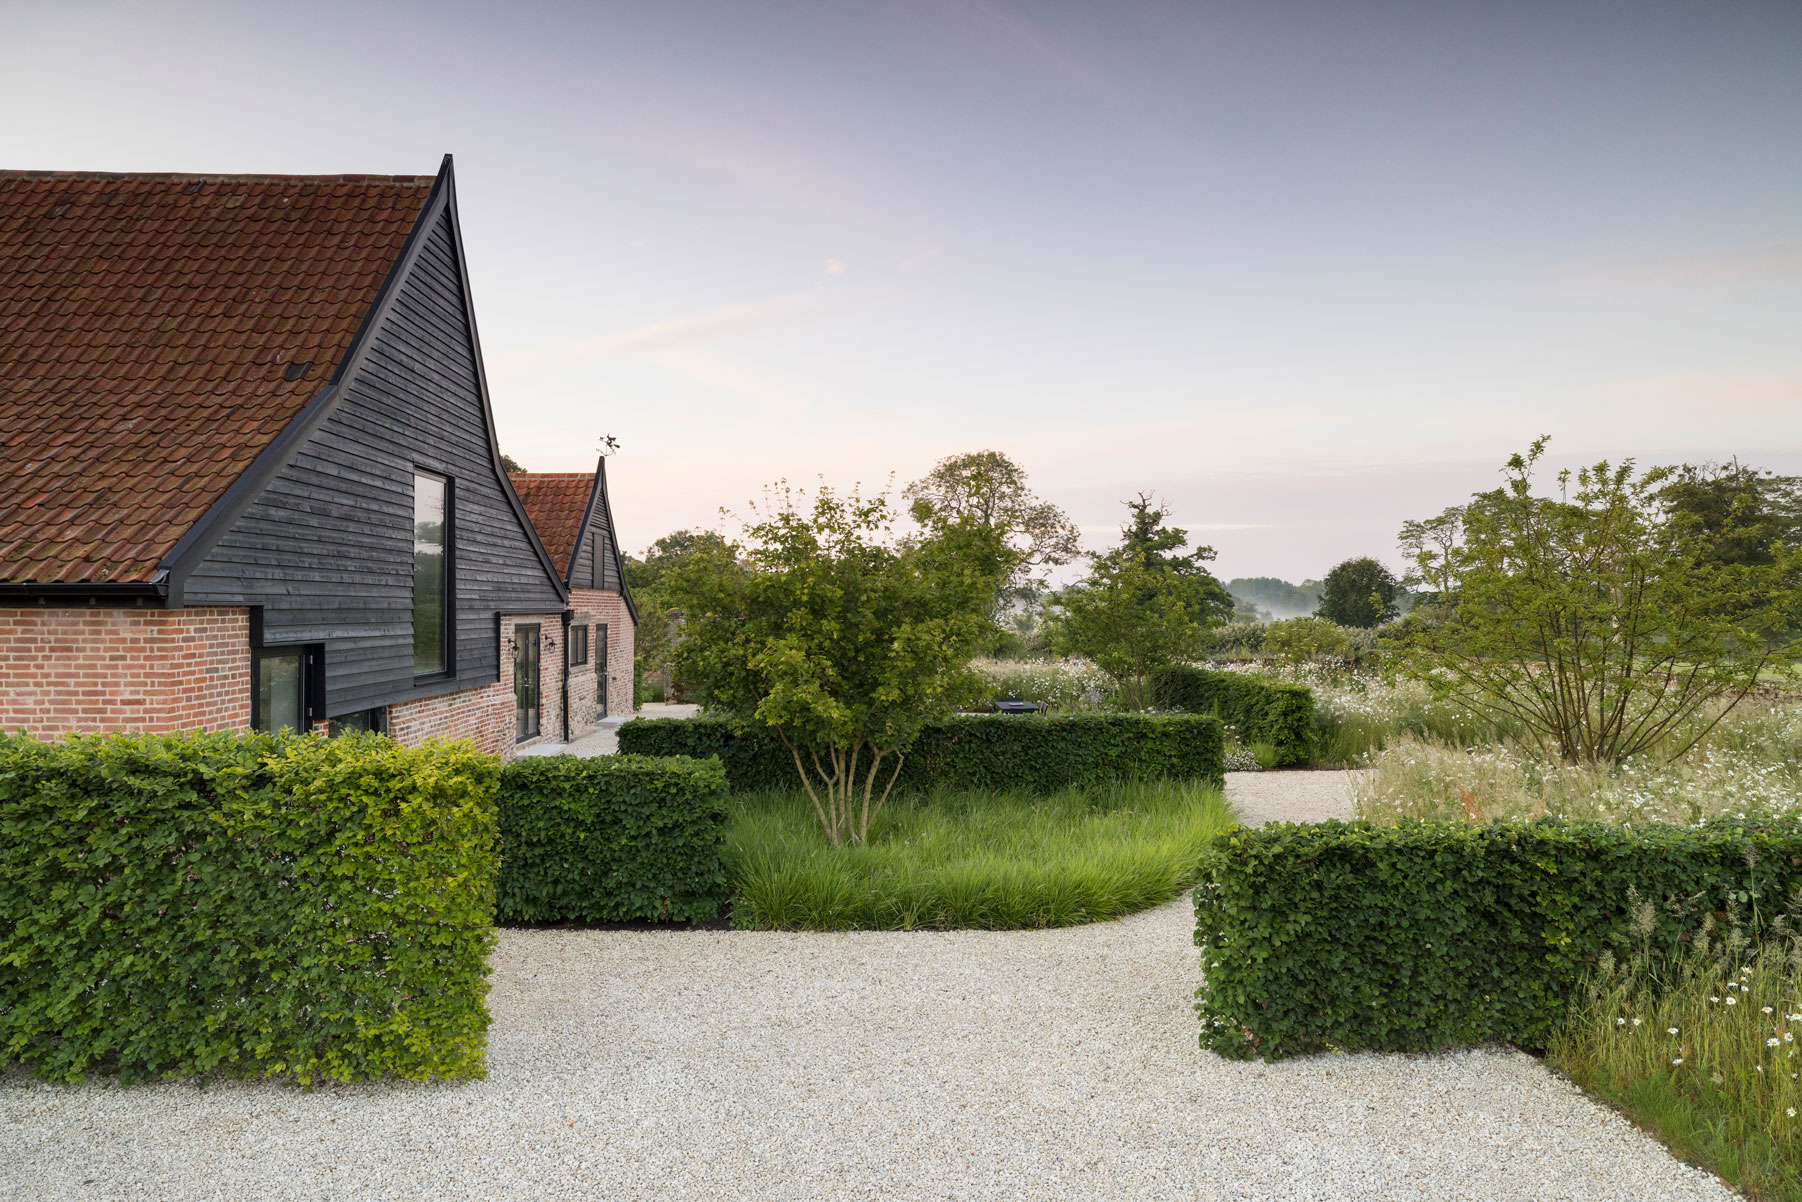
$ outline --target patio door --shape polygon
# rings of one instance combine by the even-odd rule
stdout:
[[[596,695],[598,704],[598,717],[604,718],[609,714],[608,695],[608,625],[600,624],[596,627],[595,668],[597,679]]]
[[[523,624],[515,627],[514,684],[517,722],[516,741],[523,742],[540,734],[541,703],[540,656],[540,626],[536,624]]]

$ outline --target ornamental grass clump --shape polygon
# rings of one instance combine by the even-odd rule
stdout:
[[[1706,919],[1689,953],[1659,960],[1637,953],[1624,966],[1605,956],[1548,1049],[1548,1060],[1586,1090],[1615,1106],[1686,1160],[1701,1164],[1757,1198],[1802,1198],[1802,1056],[1802,951],[1795,936],[1780,932],[1756,944],[1730,925],[1722,937]],[[1645,929],[1649,903],[1641,903],[1640,931]]]
[[[1802,810],[1802,708],[1791,704],[1742,705],[1719,717],[1705,711],[1694,720],[1714,727],[1690,754],[1669,761],[1658,748],[1615,765],[1570,764],[1543,756],[1534,746],[1511,741],[1473,747],[1405,735],[1369,758],[1370,771],[1353,781],[1353,797],[1359,817],[1385,824],[1411,819],[1581,818],[1615,822],[1659,821],[1692,826],[1721,816],[1753,821],[1782,818]],[[1686,731],[1679,730],[1673,738],[1687,742]]]
[[[1012,929],[1057,927],[1117,918],[1170,900],[1192,884],[1201,848],[1233,820],[1218,787],[1202,781],[1135,781],[1037,795],[1024,791],[937,790],[898,796],[883,812],[863,845],[832,847],[817,838],[809,801],[796,790],[735,795],[725,851],[733,884],[733,925],[761,929]]]

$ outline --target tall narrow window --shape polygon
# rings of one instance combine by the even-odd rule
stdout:
[[[449,489],[445,478],[417,471],[414,480],[413,647],[415,676],[439,675],[450,671],[449,570],[447,547]]]
[[[524,741],[540,734],[540,626],[536,624],[516,626],[514,633],[514,682],[517,722],[516,740]]]

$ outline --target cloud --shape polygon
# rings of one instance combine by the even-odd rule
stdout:
[[[1556,282],[1580,285],[1689,287],[1702,285],[1802,279],[1802,238],[1774,242],[1742,245],[1689,254],[1572,263],[1550,269],[1549,274]]]
[[[1003,4],[984,0],[915,0],[907,6],[942,34],[945,48],[964,54],[980,54],[992,59],[1019,64],[1093,95],[1112,97],[1110,81],[1092,62],[1069,51],[1034,22]]]
[[[846,271],[846,264],[842,259],[832,258],[826,261],[824,272],[829,276],[843,276]]]
[[[1786,415],[1802,411],[1802,370],[1729,369],[1716,371],[1640,377],[1615,381],[1608,391],[1637,411],[1650,404],[1693,410],[1733,411],[1740,414],[1772,409]],[[1795,441],[1793,432],[1788,432],[1791,444]]]
[[[932,246],[917,252],[900,263],[897,268],[898,272],[909,273],[942,254],[944,247],[937,245]]]
[[[504,351],[494,356],[495,361],[514,370],[543,370],[580,361],[615,358],[700,344],[752,331],[788,324],[811,316],[826,300],[821,292],[811,289],[699,314],[664,320],[608,335],[572,341],[552,347]]]
[[[682,379],[712,390],[755,402],[764,408],[767,416],[793,417],[805,410],[806,404],[802,399],[773,384],[749,374],[734,366],[689,350],[664,349],[645,355],[648,361]]]

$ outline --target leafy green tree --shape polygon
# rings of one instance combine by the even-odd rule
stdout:
[[[1014,566],[997,594],[997,612],[1011,605],[1030,605],[1044,584],[1043,569],[1070,563],[1080,555],[1079,531],[1059,507],[1036,496],[1027,485],[1027,473],[1002,452],[986,450],[942,458],[928,475],[909,484],[902,494],[908,499],[926,502],[934,513],[951,520],[970,519],[995,533],[1013,552]]]
[[[997,531],[968,514],[951,518],[921,501],[912,510],[924,532],[905,541],[893,538],[893,513],[885,496],[871,499],[821,488],[804,510],[793,493],[747,528],[745,544],[699,544],[666,577],[670,598],[685,614],[684,638],[673,655],[684,682],[743,729],[767,726],[787,748],[831,843],[862,843],[889,795],[906,753],[925,723],[974,698],[981,686],[968,664],[980,641],[995,629],[988,617],[997,584],[1015,564]]]
[[[640,673],[656,674],[670,664],[670,654],[682,624],[682,614],[671,603],[664,583],[669,574],[701,549],[717,552],[727,548],[727,540],[718,532],[683,529],[657,539],[641,557],[624,556],[623,569],[627,586],[632,591],[638,611],[638,623],[634,635],[635,657]]]
[[[1187,531],[1163,525],[1170,510],[1143,494],[1126,504],[1132,513],[1118,547],[1091,556],[1090,575],[1053,598],[1052,644],[1063,653],[1087,657],[1117,683],[1123,703],[1137,711],[1149,702],[1149,677],[1159,669],[1197,657],[1205,648],[1208,629],[1231,618],[1234,602],[1227,590],[1204,566],[1215,554],[1210,546],[1187,551]]]
[[[500,457],[501,464],[503,471],[512,474],[524,473],[525,469],[509,455],[502,453]]]
[[[1771,565],[1787,551],[1802,549],[1802,481],[1751,468],[1734,460],[1724,464],[1684,465],[1672,470],[1661,497],[1674,514],[1691,523],[1713,542],[1713,557],[1721,564]]]
[[[1405,668],[1481,714],[1522,724],[1543,749],[1572,763],[1614,762],[1655,749],[1710,703],[1725,702],[1711,722],[1697,722],[1671,758],[1685,753],[1772,668],[1791,672],[1797,645],[1791,635],[1802,607],[1802,556],[1785,548],[1768,563],[1733,562],[1727,553],[1745,534],[1741,516],[1703,523],[1671,503],[1672,469],[1654,468],[1637,475],[1632,460],[1560,473],[1557,499],[1533,494],[1533,473],[1548,440],[1542,438],[1506,465],[1504,485],[1435,520],[1440,536],[1412,539],[1416,570],[1440,592],[1438,621],[1421,625],[1394,649]]]
[[[1272,623],[1264,631],[1263,648],[1268,651],[1280,662],[1293,665],[1319,660],[1349,660],[1352,655],[1352,641],[1345,628],[1327,619],[1318,617],[1300,617]]]
[[[1344,627],[1374,628],[1397,615],[1398,582],[1386,567],[1372,557],[1347,559],[1332,569],[1323,580],[1320,602],[1314,615]]]

